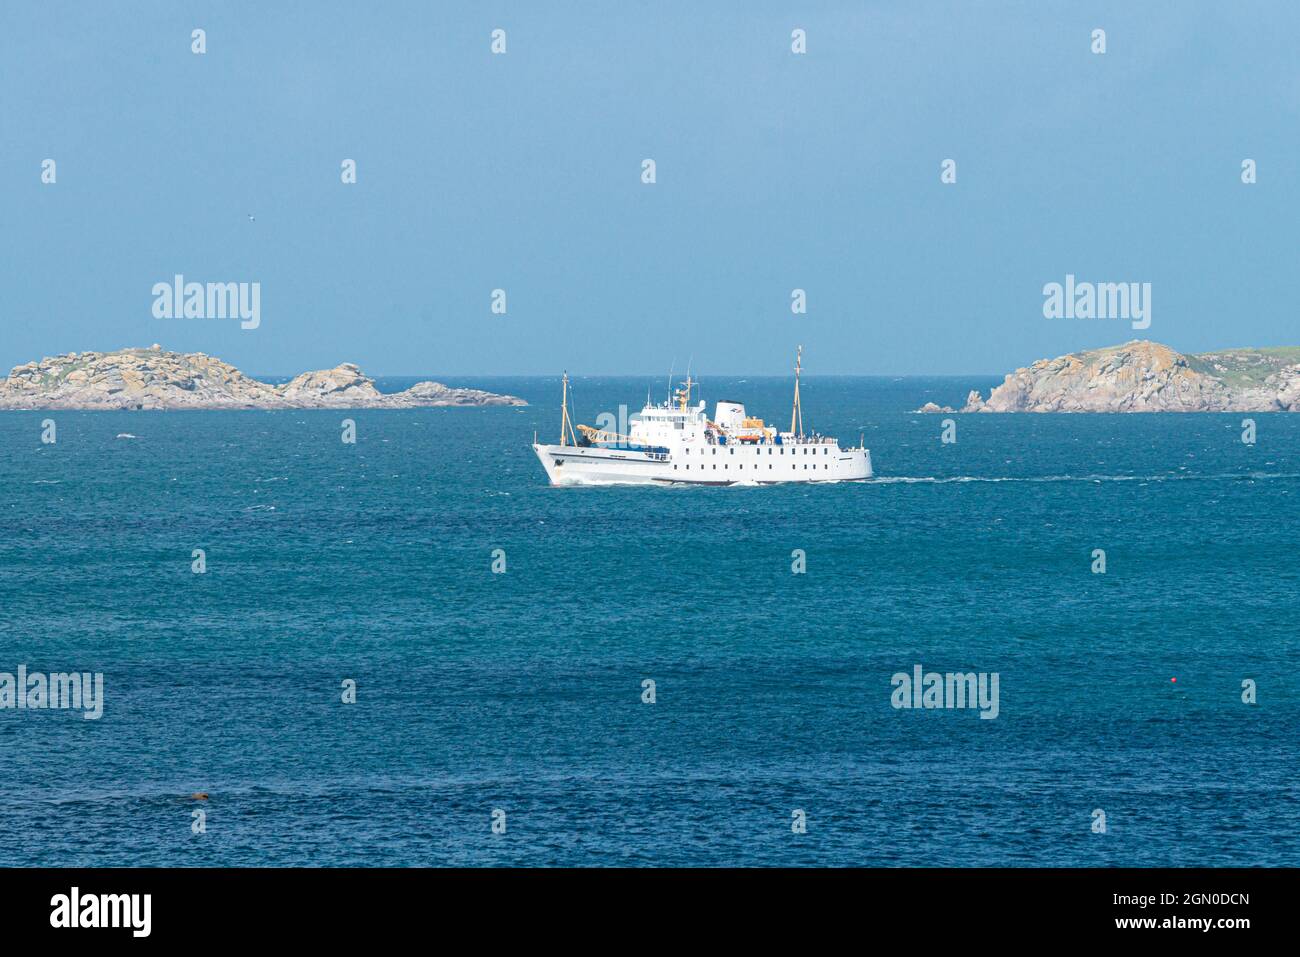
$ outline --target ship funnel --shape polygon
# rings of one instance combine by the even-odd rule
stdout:
[[[742,428],[746,417],[744,404],[739,403],[722,401],[717,403],[715,409],[714,422],[725,429],[730,430]]]

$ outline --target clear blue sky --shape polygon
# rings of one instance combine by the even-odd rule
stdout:
[[[671,361],[710,374],[787,372],[795,343],[802,343],[810,373],[917,374],[999,373],[1044,356],[1135,338],[1126,322],[1044,319],[1042,286],[1074,272],[1081,280],[1152,282],[1153,324],[1144,335],[1188,352],[1233,345],[1300,344],[1295,285],[1300,217],[1300,5],[1293,2],[786,2],[458,3],[3,2],[0,23],[0,367],[52,353],[150,344],[216,354],[255,374],[284,374],[356,360],[370,374],[665,374]],[[261,282],[262,325],[154,319],[150,287],[178,272],[192,280]],[[791,315],[790,291],[807,289],[808,315]],[[507,316],[490,314],[490,291],[507,290]],[[808,54],[790,53],[792,28],[807,30]],[[1258,184],[1240,183],[1242,159],[1258,161]],[[490,32],[507,30],[507,55],[490,54]],[[957,184],[940,184],[940,161],[957,160]],[[344,158],[358,161],[358,184],[339,182]],[[1107,54],[1090,53],[1090,32],[1106,29]],[[640,162],[656,160],[658,184],[642,185]],[[39,182],[44,158],[57,160],[57,184]],[[207,54],[191,53],[193,28],[207,30]]]

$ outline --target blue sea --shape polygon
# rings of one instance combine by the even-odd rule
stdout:
[[[956,415],[956,443],[940,442],[943,417],[910,412],[926,401],[955,405],[996,379],[805,378],[805,426],[871,447],[877,480],[827,486],[549,488],[529,446],[536,430],[548,442],[559,435],[559,379],[444,380],[525,396],[529,407],[333,412],[0,413],[0,672],[103,672],[104,716],[92,721],[71,710],[0,710],[0,865],[954,865],[1300,865],[1300,589],[1300,416],[1256,415],[1257,443],[1242,443],[1242,415]],[[985,721],[975,709],[894,709],[891,676],[923,670],[998,674],[999,716]],[[576,378],[573,399],[580,423],[664,392],[665,380]],[[789,379],[706,379],[705,400],[736,399],[778,424],[790,413]],[[356,445],[339,441],[343,417],[357,422]],[[40,443],[43,419],[56,421],[57,442]],[[806,553],[806,573],[792,574],[793,550]],[[205,550],[206,573],[192,572],[193,550]],[[1106,573],[1094,574],[1094,549],[1106,551]]]

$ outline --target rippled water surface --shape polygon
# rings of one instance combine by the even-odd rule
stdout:
[[[877,481],[814,487],[549,489],[528,444],[558,434],[558,380],[457,381],[525,396],[530,407],[366,412],[0,413],[0,670],[104,672],[105,714],[92,722],[73,712],[0,710],[0,864],[1300,865],[1298,529],[1300,416],[1257,415],[1258,444],[1241,443],[1241,415],[955,416],[958,442],[940,443],[941,417],[909,413],[926,400],[955,405],[986,380],[811,378],[805,380],[805,424],[872,448]],[[928,670],[999,673],[999,717],[982,721],[975,710],[894,710],[889,678],[918,664]],[[737,399],[777,423],[790,412],[788,381],[706,379],[704,399]],[[578,421],[641,403],[647,380],[575,380]],[[341,418],[357,420],[357,445],[339,442]],[[58,443],[39,443],[43,418],[56,420]],[[807,574],[791,574],[792,550],[806,551]],[[207,574],[191,573],[194,548],[206,550]],[[356,680],[357,703],[341,703],[341,682]],[[1093,809],[1106,811],[1107,834],[1091,833]],[[1242,703],[1242,680],[1257,682],[1258,703]],[[491,574],[493,549],[505,550],[507,573]],[[506,811],[506,834],[490,832],[494,808]],[[206,811],[206,834],[191,833],[194,808]],[[807,834],[791,833],[793,810],[806,812]],[[1106,550],[1107,573],[1090,572],[1096,548]],[[642,704],[643,680],[656,682],[656,704]]]

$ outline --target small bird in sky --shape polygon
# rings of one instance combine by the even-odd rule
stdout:
[[[249,221],[251,222],[255,221],[255,219],[254,215],[250,213],[248,216]]]

